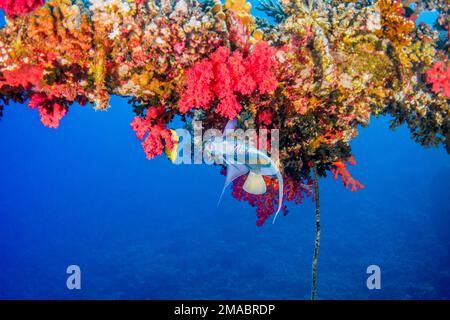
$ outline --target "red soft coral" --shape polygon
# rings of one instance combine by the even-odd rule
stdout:
[[[274,56],[277,51],[266,43],[261,41],[256,44],[252,52],[245,56],[241,52],[237,51],[231,52],[229,48],[225,47],[220,47],[206,59],[199,61],[186,71],[186,89],[181,96],[179,104],[179,108],[180,112],[185,113],[194,108],[201,108],[208,111],[212,106],[214,102],[218,102],[215,112],[224,117],[232,119],[241,111],[242,107],[240,100],[240,96],[249,96],[255,93],[264,94],[270,93],[276,89],[278,83],[275,73],[277,62]]]
[[[273,71],[277,66],[277,60],[275,59],[276,49],[270,46],[264,41],[259,41],[255,46],[253,50],[246,60],[245,63],[247,69],[258,86],[260,93],[265,94],[269,93],[273,91],[277,88],[278,81]]]
[[[247,176],[242,176],[234,181],[232,187],[232,196],[239,201],[247,201],[252,207],[256,207],[257,221],[257,226],[262,226],[269,217],[274,214],[278,204],[278,183],[274,178],[264,177],[267,187],[267,191],[262,195],[253,195],[248,193],[243,190],[243,186]],[[283,200],[287,202],[292,201],[296,204],[302,203],[303,198],[312,196],[312,181],[308,181],[306,184],[296,180],[286,175],[284,178]],[[282,211],[285,215],[289,212],[285,203],[282,207]],[[225,174],[227,170],[223,169],[222,174]]]
[[[211,89],[211,85],[214,79],[213,64],[209,60],[205,60],[195,64],[195,65],[186,72],[187,83],[187,87],[179,102],[179,108],[180,112],[185,113],[194,107],[208,109],[214,97],[214,94]]]
[[[264,125],[267,126],[271,125],[273,122],[273,114],[272,110],[268,109],[266,109],[259,113],[258,118],[259,122]]]
[[[242,56],[239,52],[234,52],[228,60],[228,67],[231,79],[233,79],[233,83],[234,91],[238,92],[244,95],[249,95],[255,90],[257,85],[251,74],[246,66],[247,63],[244,60]]]
[[[31,95],[31,97],[28,106],[33,109],[37,108],[43,125],[50,128],[58,128],[61,120],[65,116],[68,111],[68,107],[66,103],[61,101],[58,101],[53,98],[41,93]]]
[[[27,64],[23,64],[21,67],[15,70],[9,71],[8,70],[3,72],[3,78],[5,79],[0,80],[0,86],[7,85],[14,87],[22,86],[22,87],[26,88],[30,85],[34,87],[39,87],[43,75],[44,69],[42,66],[33,65]]]
[[[428,84],[429,82],[432,86],[432,91],[437,94],[441,93],[445,98],[450,98],[450,66],[445,64],[441,61],[435,63],[431,69],[427,71],[426,75]]]
[[[233,94],[229,94],[222,97],[221,97],[220,101],[216,108],[215,112],[224,117],[231,119],[235,118],[237,114],[241,111],[242,107],[242,106],[238,101],[235,95]]]
[[[350,187],[351,188],[351,192],[355,192],[360,189],[363,189],[365,186],[358,181],[353,178],[348,170],[347,165],[346,167],[345,161],[341,160],[333,163],[333,167],[331,171],[335,180],[339,178],[339,175],[345,187],[346,188]],[[356,160],[352,157],[346,160],[351,165],[356,165]]]
[[[163,106],[162,108],[152,108],[148,110],[146,116],[143,118],[137,116],[132,120],[131,126],[139,140],[141,140],[143,148],[147,158],[149,160],[163,153],[165,147],[172,149],[174,145],[171,132],[163,121],[155,122],[157,118],[164,110]]]
[[[20,16],[26,15],[38,7],[43,5],[45,1],[43,0],[0,0],[0,8],[4,10],[7,16],[11,17]]]

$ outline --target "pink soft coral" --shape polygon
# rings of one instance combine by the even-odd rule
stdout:
[[[43,5],[45,1],[43,0],[0,0],[0,8],[4,10],[7,16],[11,17],[20,16],[26,15],[38,7]]]
[[[442,61],[436,62],[430,70],[428,70],[426,74],[428,83],[432,84],[432,91],[437,94],[441,93],[445,98],[450,98],[450,66],[446,65]]]
[[[137,116],[132,120],[131,126],[139,140],[141,140],[143,148],[147,158],[149,160],[163,153],[165,147],[171,149],[174,145],[171,132],[167,129],[166,124],[162,121],[157,121],[157,117],[164,111],[164,108],[152,108],[147,111],[146,117],[142,118]]]
[[[333,163],[333,167],[331,171],[335,180],[341,177],[341,179],[345,187],[346,188],[350,187],[351,192],[355,192],[359,189],[363,189],[365,186],[358,181],[352,177],[345,163],[346,162],[341,160]],[[352,157],[346,160],[351,165],[356,165],[356,160]]]
[[[180,112],[185,113],[194,108],[210,109],[215,101],[219,101],[218,102],[215,112],[224,117],[231,119],[235,117],[241,110],[240,96],[249,96],[254,93],[267,94],[275,90],[278,84],[277,79],[274,73],[278,62],[274,58],[276,51],[265,42],[261,41],[254,46],[252,52],[245,56],[240,51],[231,52],[229,48],[225,47],[220,47],[208,58],[195,63],[191,68],[186,71],[186,90],[182,95],[180,100],[179,107]]]
[[[149,160],[163,153],[165,147],[169,148],[169,149],[173,148],[172,136],[170,132],[164,124],[160,123],[155,125],[148,128],[148,135],[142,143],[143,148],[146,155]]]
[[[61,120],[66,114],[69,111],[66,103],[58,101],[44,94],[40,93],[38,94],[33,94],[30,99],[28,106],[33,109],[37,108],[43,125],[50,128],[58,128]]]

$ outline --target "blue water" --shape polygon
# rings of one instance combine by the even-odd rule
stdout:
[[[308,299],[310,295],[311,271],[314,237],[314,204],[308,198],[303,205],[290,206],[290,215],[279,218],[276,224],[257,228],[254,210],[247,204],[235,201],[228,192],[219,208],[215,206],[225,178],[212,166],[175,166],[163,157],[148,162],[129,124],[133,115],[125,99],[114,97],[108,112],[96,112],[87,107],[74,106],[56,130],[44,128],[40,123],[37,112],[16,104],[7,107],[0,128],[0,299],[107,299]],[[318,271],[318,297],[324,299],[450,299],[450,159],[443,148],[425,149],[412,141],[408,130],[402,126],[394,132],[388,129],[388,118],[373,119],[370,127],[363,130],[351,145],[359,164],[350,171],[367,186],[364,190],[352,194],[331,178],[320,180],[322,207],[322,240]],[[382,270],[382,289],[370,291],[366,286],[366,268],[374,263]],[[72,264],[80,265],[82,290],[67,290],[66,285],[66,267]]]

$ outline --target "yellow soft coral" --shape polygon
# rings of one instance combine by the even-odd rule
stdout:
[[[255,21],[254,17],[250,14],[250,11],[252,7],[250,3],[245,0],[226,0],[223,7],[225,10],[229,10],[235,13],[236,16],[244,26],[251,27],[253,27]]]
[[[246,2],[246,0],[226,0],[223,5],[217,4],[212,8],[212,12],[216,14],[221,18],[225,19],[225,15],[223,11],[227,12],[232,12],[237,20],[238,19],[244,27],[245,26],[252,36],[251,41],[254,43],[263,39],[265,34],[260,29],[256,29],[255,19],[250,12],[252,8],[251,2]]]
[[[407,45],[411,43],[411,38],[410,34],[414,28],[414,22],[402,16],[403,8],[401,4],[395,0],[380,0],[376,3],[380,11],[382,28],[378,33],[379,36],[383,36],[391,40],[395,44],[401,46]]]

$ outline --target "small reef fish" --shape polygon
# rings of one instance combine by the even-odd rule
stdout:
[[[244,191],[254,195],[260,195],[266,193],[267,187],[263,176],[276,176],[279,184],[279,192],[278,207],[273,221],[274,223],[282,207],[283,195],[283,178],[280,172],[278,165],[265,153],[252,146],[246,145],[244,141],[239,141],[239,139],[216,139],[212,137],[204,142],[204,149],[206,154],[210,157],[215,159],[226,165],[227,170],[227,174],[225,182],[219,201],[220,202],[225,190],[233,181],[242,176],[248,174],[243,187]],[[235,129],[237,122],[236,120],[230,120],[225,128],[223,137],[226,137],[227,131]],[[237,159],[235,161],[235,154]]]
[[[170,129],[171,137],[172,135],[173,147],[171,148],[165,147],[164,151],[166,155],[170,161],[175,162],[175,161],[177,158],[179,150],[179,143],[180,139],[176,131],[172,129]]]

